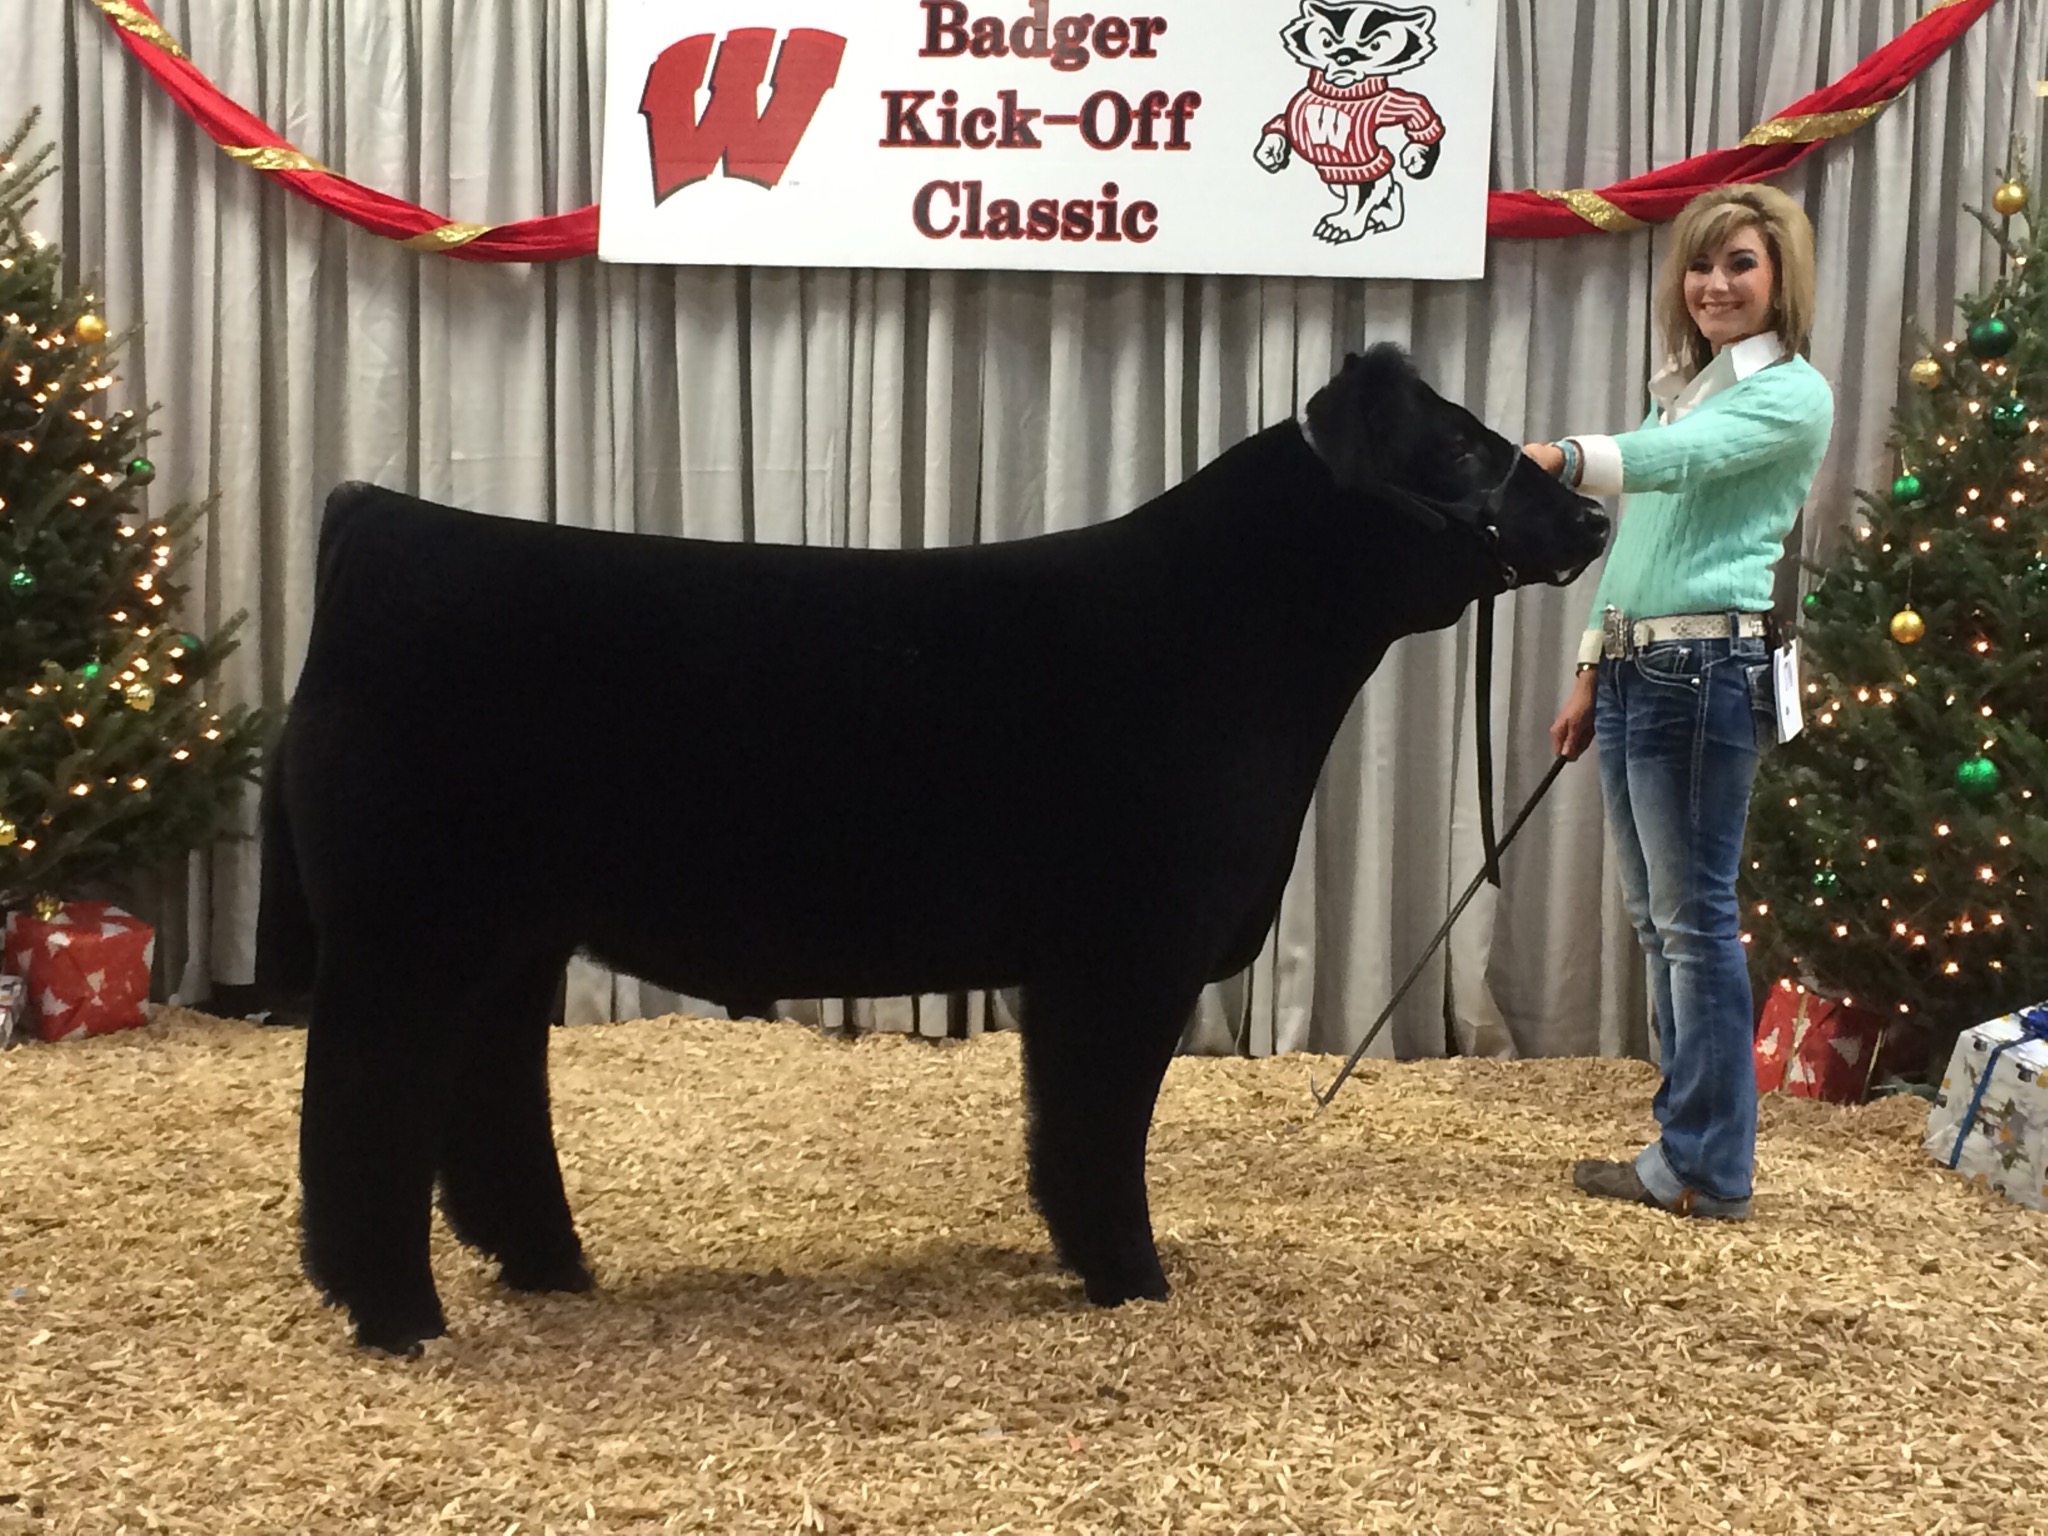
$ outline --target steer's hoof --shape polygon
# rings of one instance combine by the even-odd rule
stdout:
[[[445,1336],[448,1330],[437,1303],[427,1312],[415,1310],[405,1314],[369,1314],[354,1312],[356,1343],[361,1347],[407,1358],[420,1356],[424,1340]]]
[[[1084,1294],[1090,1303],[1099,1307],[1114,1307],[1133,1300],[1165,1301],[1170,1296],[1170,1287],[1155,1260],[1146,1271],[1084,1277]]]
[[[579,1253],[556,1259],[515,1263],[508,1260],[501,1265],[500,1280],[509,1289],[524,1292],[553,1292],[584,1293],[595,1289],[594,1276]]]

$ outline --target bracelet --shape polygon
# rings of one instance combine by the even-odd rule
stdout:
[[[1560,451],[1563,458],[1556,478],[1575,489],[1581,481],[1583,463],[1582,449],[1575,439],[1567,438],[1554,444]]]

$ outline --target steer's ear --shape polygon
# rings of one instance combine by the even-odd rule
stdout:
[[[1389,483],[1406,484],[1413,456],[1420,446],[1422,384],[1405,352],[1393,343],[1380,343],[1364,354],[1349,355],[1339,373],[1309,400],[1305,414],[1314,445],[1340,484],[1358,491]]]

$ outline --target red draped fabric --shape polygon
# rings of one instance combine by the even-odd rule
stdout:
[[[1873,52],[1839,80],[1801,99],[1750,132],[1738,146],[1716,150],[1597,189],[1494,191],[1489,194],[1488,233],[1494,238],[1556,238],[1600,230],[1628,230],[1669,219],[1695,194],[1723,184],[1764,180],[1779,175],[1827,141],[1863,126],[1998,0],[1946,0],[1896,38]],[[107,16],[120,40],[180,107],[230,154],[271,176],[291,191],[381,236],[467,261],[540,262],[594,255],[598,244],[598,207],[492,225],[462,223],[357,183],[312,161],[258,118],[217,90],[163,27],[144,0],[92,0]]]

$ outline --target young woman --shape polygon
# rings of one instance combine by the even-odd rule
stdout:
[[[1766,630],[1776,562],[1827,448],[1834,413],[1829,385],[1805,359],[1815,303],[1812,229],[1801,209],[1777,188],[1745,185],[1705,192],[1680,211],[1657,287],[1653,316],[1672,361],[1648,384],[1653,406],[1640,429],[1614,436],[1580,435],[1523,450],[1584,493],[1628,498],[1594,601],[1572,692],[1551,730],[1555,750],[1575,759],[1594,740],[1628,909],[1648,961],[1664,1077],[1652,1103],[1661,1137],[1632,1161],[1580,1160],[1573,1181],[1586,1194],[1654,1205],[1681,1215],[1742,1219],[1750,1213],[1756,1129],[1752,996],[1740,936],[1736,886],[1752,781],[1761,748],[1776,735]]]

